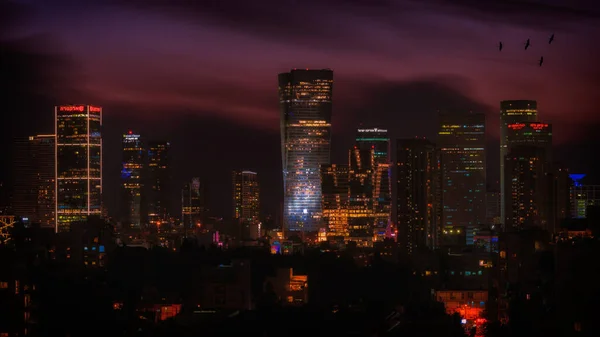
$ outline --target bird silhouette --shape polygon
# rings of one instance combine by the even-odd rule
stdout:
[[[499,51],[502,51],[503,45],[501,41],[499,43]]]
[[[550,36],[549,41],[548,43],[551,44],[553,42],[554,38],[554,33]]]
[[[539,66],[541,67],[543,63],[544,59],[543,56],[542,56],[539,61]]]
[[[530,46],[530,39],[528,38],[525,44],[525,45],[524,49],[527,50]]]

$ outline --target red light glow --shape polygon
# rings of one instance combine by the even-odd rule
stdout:
[[[84,110],[84,106],[60,106],[59,109],[59,111],[76,111],[83,112]]]
[[[535,130],[539,130],[544,129],[548,127],[548,124],[542,123],[532,123],[531,122],[530,127]]]
[[[524,128],[525,126],[526,125],[522,123],[519,123],[515,124],[509,124],[508,127],[509,128],[513,130],[519,130]]]
[[[99,107],[89,106],[89,111],[92,112],[101,112],[101,108]]]

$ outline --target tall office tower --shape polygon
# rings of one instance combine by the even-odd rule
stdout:
[[[257,239],[260,235],[260,209],[259,184],[256,172],[237,170],[232,173],[233,197],[233,218],[238,222],[240,230],[240,239]]]
[[[139,135],[130,131],[122,136],[123,153],[121,175],[123,191],[123,208],[124,206],[123,218],[124,222],[135,226],[139,226],[143,223],[142,218],[142,190],[144,185],[142,180],[144,167],[145,154],[143,145]]]
[[[28,222],[33,223],[38,223],[43,227],[55,228],[55,135],[38,135],[16,140],[15,156],[13,161],[14,169],[14,179],[13,210],[16,215],[23,218],[27,218]]]
[[[348,225],[349,215],[349,165],[329,164],[327,165],[321,165],[322,210],[323,214],[323,222],[327,229],[327,236],[339,239],[345,241],[349,235]]]
[[[532,146],[519,146],[512,148],[509,154],[505,158],[505,200],[506,209],[505,228],[515,230],[534,227],[544,229],[548,229],[548,221],[550,217],[549,200],[549,182],[546,176],[547,169],[546,152],[544,148]]]
[[[168,222],[172,214],[171,203],[171,193],[170,148],[170,142],[151,142],[148,144],[147,161],[148,164],[146,186],[145,190],[147,206],[147,220],[150,225],[158,225],[164,222]]]
[[[361,246],[368,246],[372,244],[374,233],[375,224],[374,203],[373,199],[375,170],[374,148],[361,150],[356,145],[353,149],[349,150],[349,220],[349,239],[356,242]]]
[[[545,193],[544,198],[537,198],[533,201],[537,204],[530,206],[537,211],[533,213],[525,213],[526,216],[518,223],[514,218],[515,206],[507,204],[514,201],[515,193],[521,193],[514,190],[514,185],[515,179],[530,179],[519,175],[511,177],[512,181],[505,181],[505,191],[507,194],[504,198],[506,210],[507,210],[505,221],[512,221],[504,223],[511,225],[506,228],[522,228],[524,224],[532,225],[553,231],[558,224],[558,214],[554,214],[554,208],[555,200],[558,196],[552,187],[555,175],[552,165],[552,125],[547,123],[529,122],[522,123],[512,123],[508,124],[506,129],[507,155],[510,161],[520,160],[516,158],[526,158],[529,156],[535,156],[535,166],[531,168],[532,174],[536,173],[536,189]],[[535,148],[539,150],[531,153],[532,150],[522,150],[525,148]],[[518,149],[522,152],[513,153],[513,149]],[[542,170],[542,174],[536,171],[538,168]],[[509,179],[506,175],[508,171],[505,170],[505,178]],[[505,166],[508,162],[505,157]],[[507,212],[509,209],[513,214]],[[528,216],[533,218],[529,220]],[[511,187],[510,191],[507,186]]]
[[[547,123],[529,122],[523,123],[512,123],[507,125],[506,133],[507,154],[510,154],[512,148],[523,146],[531,146],[541,148],[545,151],[545,159],[547,163],[552,163],[552,124]]]
[[[284,207],[283,214],[285,228],[290,231],[303,231],[314,232],[318,231],[321,223],[321,196],[320,165],[330,163],[333,70],[305,70],[295,69],[287,73],[279,74],[279,94],[281,113],[281,142],[284,195]]]
[[[501,199],[499,191],[486,191],[486,225],[499,225],[504,221],[500,217],[500,211]]]
[[[390,222],[391,210],[391,176],[389,152],[389,138],[385,129],[374,128],[366,129],[357,129],[356,146],[360,151],[374,149],[373,159],[374,163],[373,192],[373,199],[375,222],[375,226],[385,230]]]
[[[508,125],[517,123],[536,122],[537,120],[537,102],[533,100],[508,100],[500,102],[500,174],[501,216],[502,222],[506,218],[505,209],[505,188],[506,184],[504,175],[505,173],[504,167],[505,161],[505,157],[509,152],[509,146]]]
[[[570,174],[569,177],[572,181],[570,190],[570,204],[571,208],[570,212],[572,218],[587,218],[587,210],[589,206],[600,206],[600,185],[584,184],[585,174]]]
[[[485,114],[467,113],[469,114],[445,114],[440,116],[441,126],[438,135],[438,145],[440,149],[441,171],[442,224],[443,230],[442,240],[444,244],[453,245],[473,244],[473,229],[485,222],[486,214],[485,202],[486,188],[485,128]]]
[[[562,221],[563,220],[571,217],[571,191],[572,181],[569,176],[569,169],[558,163],[552,163],[551,171],[549,175],[551,203],[551,214],[553,215],[550,219],[548,227],[554,232],[558,230]]]
[[[56,232],[69,231],[71,222],[86,221],[89,215],[101,215],[102,177],[102,141],[101,137],[102,115],[102,108],[89,105],[65,105],[55,107],[55,180],[56,194],[55,211],[56,215],[55,228]]]
[[[203,218],[205,209],[204,196],[204,187],[199,178],[195,177],[189,183],[185,184],[182,190],[182,220],[183,226],[187,229],[191,229],[201,225]]]
[[[433,143],[424,139],[397,139],[397,146],[396,169],[397,199],[396,205],[398,236],[398,241],[407,254],[411,254],[415,251],[426,247],[432,249],[437,246],[439,215],[439,202],[437,195],[439,177],[437,152]]]

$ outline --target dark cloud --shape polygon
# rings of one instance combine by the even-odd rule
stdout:
[[[355,131],[360,124],[367,126],[386,128],[392,138],[401,138],[426,137],[435,141],[435,136],[437,132],[438,113],[461,113],[470,111],[488,113],[494,109],[471,98],[467,94],[471,84],[464,78],[452,76],[435,77],[415,79],[398,82],[379,82],[365,83],[358,80],[344,80],[343,78],[336,82],[334,89],[334,106],[333,125],[335,138],[333,144],[337,160],[347,160],[345,154],[352,144],[355,135]]]
[[[72,76],[75,66],[71,59],[65,55],[51,52],[59,43],[50,36],[29,36],[14,38],[8,36],[14,26],[27,19],[32,8],[9,1],[0,1],[0,32],[7,33],[0,36],[0,89],[2,100],[2,109],[0,125],[0,152],[9,163],[12,155],[14,138],[36,134],[53,132],[53,106],[66,99],[78,100],[83,97],[76,89],[78,79]],[[11,169],[10,165],[0,165],[0,181],[10,181]]]
[[[480,21],[489,22],[504,22],[526,27],[545,29],[551,29],[562,28],[564,23],[598,22],[600,16],[596,0],[581,0],[577,1],[571,0],[488,0],[484,1],[474,0],[455,0],[451,1],[437,0],[425,0],[425,2],[440,11],[447,11],[454,14],[461,14]],[[420,0],[409,0],[422,3]]]

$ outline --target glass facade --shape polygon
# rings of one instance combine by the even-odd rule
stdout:
[[[502,222],[506,218],[505,211],[505,187],[506,185],[504,173],[505,158],[509,151],[509,133],[508,125],[517,123],[536,122],[538,117],[537,102],[533,100],[508,100],[500,102],[500,186],[501,202],[500,209]]]
[[[349,208],[348,210],[349,187],[349,165],[330,164],[328,165],[321,165],[322,208],[323,216],[323,221],[327,229],[327,235],[333,237],[340,237],[345,240],[349,236],[348,226]]]
[[[390,221],[391,211],[391,175],[389,153],[389,138],[385,129],[374,128],[364,129],[360,128],[358,131],[356,139],[356,145],[359,150],[373,150],[373,196],[374,218],[374,226],[380,228],[387,228]]]
[[[56,158],[55,162],[56,190],[56,232],[69,231],[71,222],[84,221],[91,215],[101,215],[102,173],[102,141],[101,136],[102,108],[88,105],[55,106],[55,112]]]
[[[29,223],[38,223],[43,227],[55,228],[55,222],[55,135],[39,135],[17,140],[13,164],[15,168],[13,204],[13,209],[16,215],[23,218],[27,218]]]
[[[427,247],[433,250],[437,244],[439,216],[439,210],[437,194],[438,188],[438,157],[434,144],[425,139],[398,139],[397,146],[396,177],[397,181],[397,215],[398,241],[410,256],[414,251]]]
[[[191,182],[186,184],[182,190],[182,222],[185,228],[190,229],[194,228],[197,226],[201,226],[202,221],[202,217],[204,214],[204,185],[201,183],[199,178],[196,177],[191,180]]]
[[[232,182],[233,184],[233,218],[240,222],[255,224],[259,222],[260,209],[259,186],[257,173],[249,171],[241,171],[237,170],[233,172]]]
[[[281,138],[282,162],[284,189],[284,206],[283,215],[285,228],[290,231],[302,231],[317,232],[322,223],[320,164],[330,164],[333,70],[294,70],[279,75],[279,93],[281,113]]]
[[[170,170],[170,142],[150,142],[148,145],[148,164],[145,196],[147,203],[147,220],[150,225],[158,225],[169,220],[171,213],[171,205],[169,201],[171,196],[169,187],[171,179]]]
[[[442,216],[441,223],[443,228],[442,237],[442,243],[452,245],[461,245],[470,244],[469,239],[472,235],[472,229],[481,224],[485,224],[486,216],[485,200],[486,194],[485,122],[485,114],[467,113],[469,114],[449,114],[440,116],[440,130],[438,134],[438,142],[440,151],[441,173],[441,184]],[[457,240],[452,239],[452,233],[458,233]],[[466,235],[466,242],[462,241],[462,236]]]
[[[127,134],[123,135],[122,143],[123,149],[123,158],[121,176],[124,197],[123,204],[125,208],[123,218],[124,222],[136,226],[140,226],[142,222],[142,190],[143,186],[142,177],[142,171],[144,167],[145,154],[142,142],[139,135],[135,134],[130,130]]]

